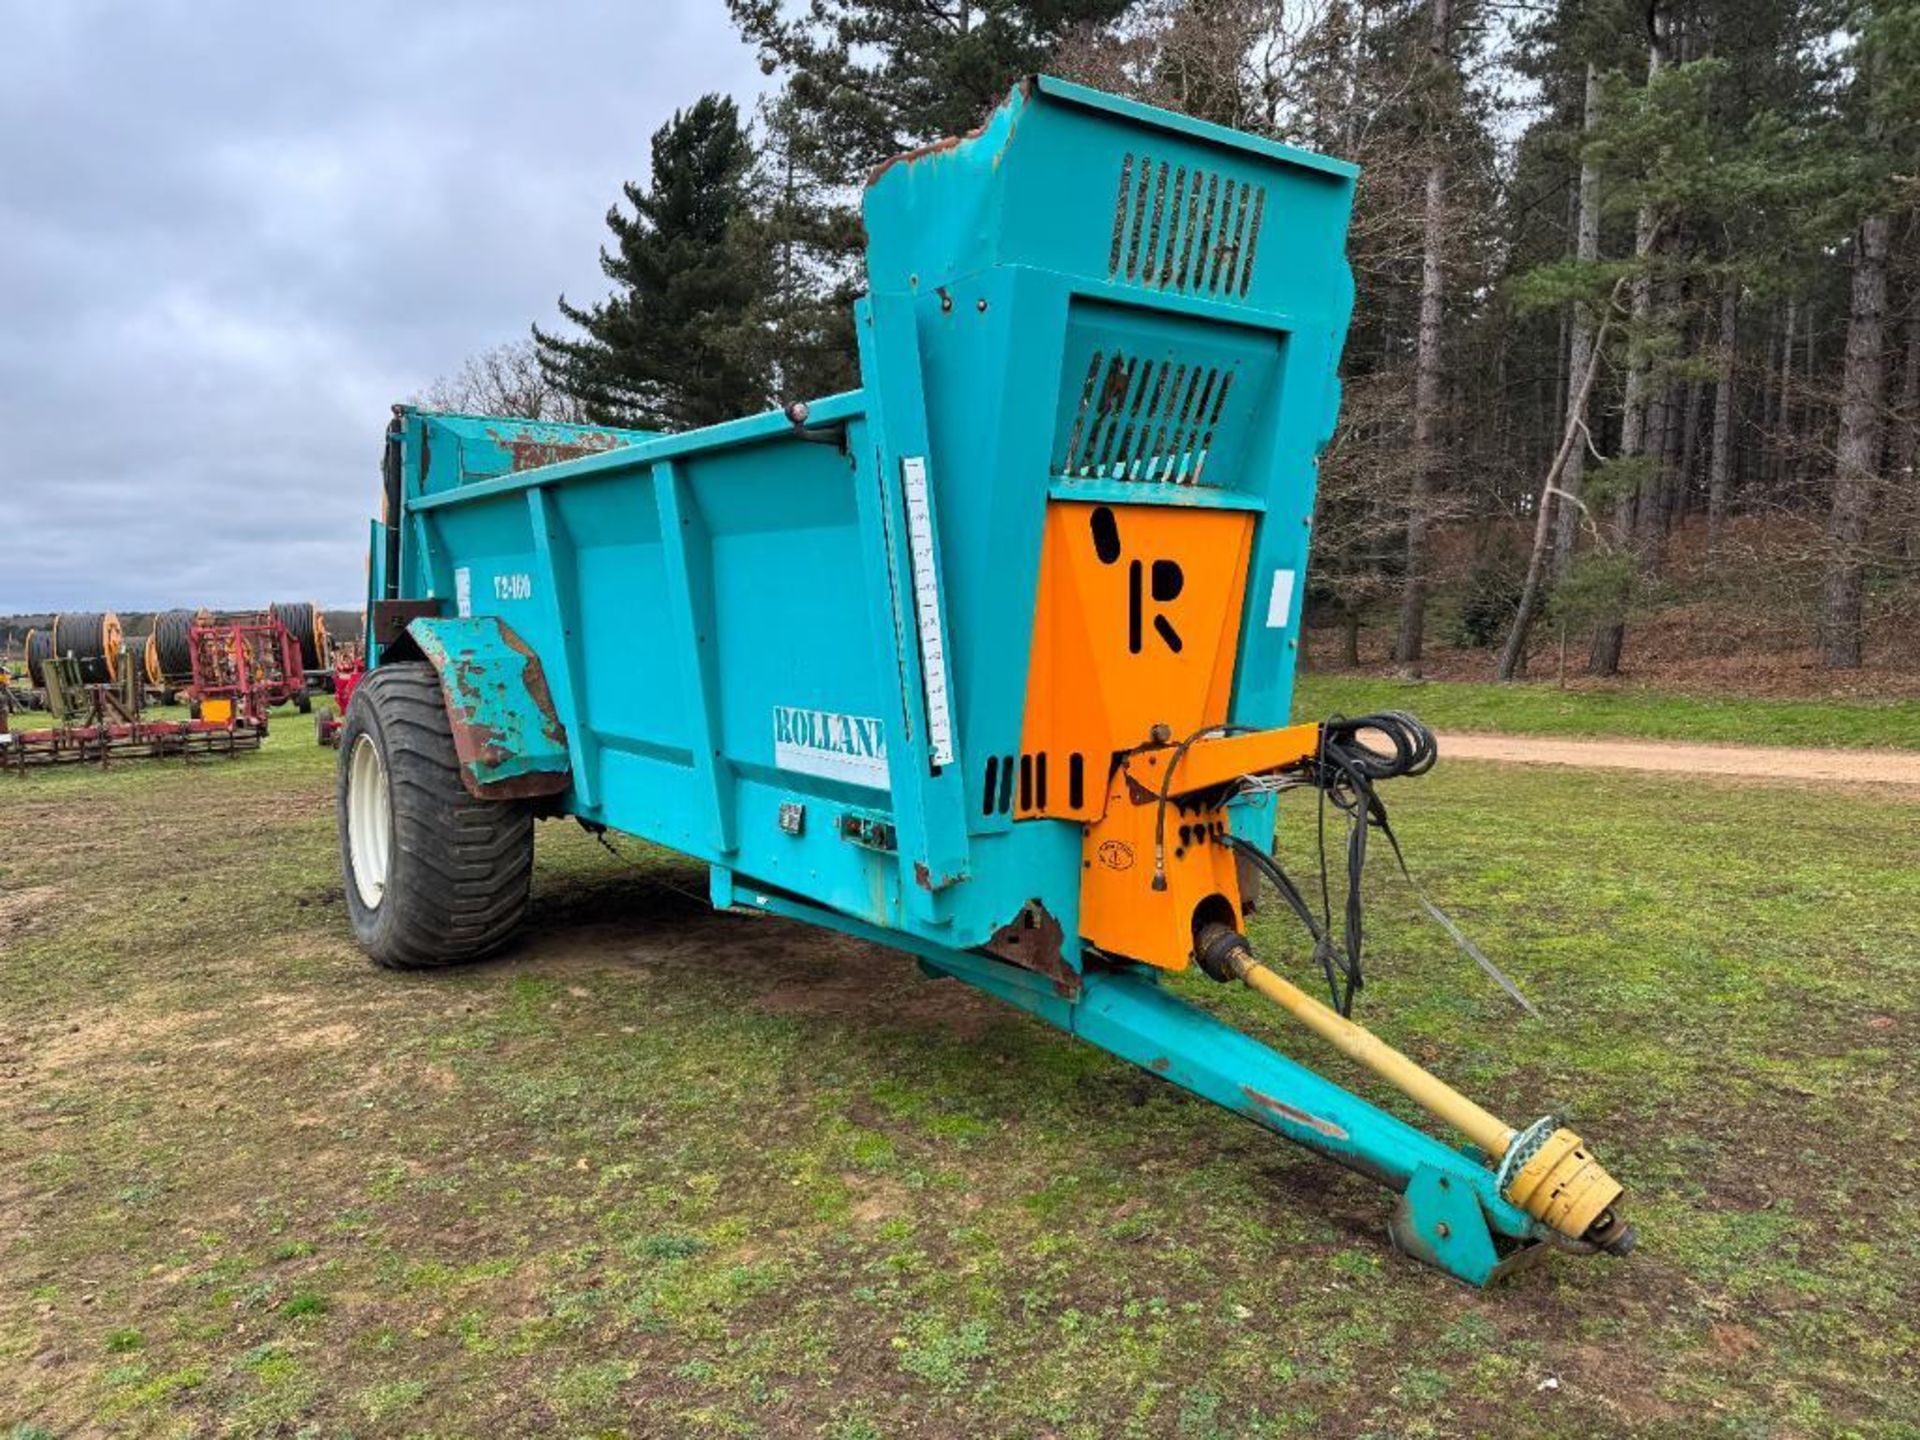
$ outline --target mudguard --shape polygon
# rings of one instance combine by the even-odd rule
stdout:
[[[565,791],[571,782],[568,736],[557,714],[540,659],[508,625],[493,615],[464,618],[415,618],[406,630],[439,675],[463,783],[477,798],[506,800],[551,796]]]

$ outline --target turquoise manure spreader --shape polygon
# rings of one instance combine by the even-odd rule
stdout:
[[[1042,77],[1020,84],[975,133],[883,164],[864,193],[869,293],[856,307],[861,387],[780,411],[677,435],[397,410],[386,437],[384,515],[372,526],[367,671],[343,720],[338,789],[347,901],[359,940],[383,965],[424,968],[487,956],[510,939],[527,906],[535,818],[563,816],[667,846],[706,864],[715,906],[790,917],[890,946],[1367,1176],[1397,1193],[1388,1232],[1403,1252],[1482,1285],[1547,1249],[1623,1253],[1633,1242],[1614,1182],[1576,1133],[1551,1118],[1512,1128],[1351,1021],[1359,958],[1357,914],[1339,944],[1274,859],[1275,814],[1300,787],[1347,813],[1354,871],[1384,821],[1373,783],[1432,763],[1431,736],[1407,716],[1289,725],[1317,460],[1339,408],[1336,369],[1353,295],[1343,246],[1356,172],[1347,164]],[[1166,978],[1189,967],[1255,989],[1466,1137],[1464,1148],[1408,1124],[1179,997]],[[1243,927],[1263,876],[1306,924],[1332,1003],[1313,998],[1254,957]]]

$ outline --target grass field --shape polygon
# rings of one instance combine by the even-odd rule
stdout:
[[[1408,681],[1320,672],[1301,676],[1295,710],[1302,719],[1394,709],[1409,709],[1439,730],[1570,736],[1602,736],[1753,745],[1920,749],[1920,701],[1777,700],[1732,696],[1680,695],[1637,689],[1564,689],[1540,683],[1506,685],[1436,681]]]
[[[1914,1148],[1920,991],[1918,809],[1874,795],[1455,765],[1398,787],[1396,815],[1422,877],[1542,1004],[1544,1020],[1520,1019],[1377,872],[1377,951],[1361,1017],[1511,1119],[1569,1114],[1632,1188],[1643,1247],[1624,1263],[1555,1259],[1503,1289],[1477,1293],[1388,1251],[1385,1192],[880,950],[775,921],[710,915],[699,872],[629,844],[618,860],[562,824],[542,827],[532,935],[513,957],[467,971],[415,977],[372,970],[346,934],[334,854],[330,757],[290,718],[257,757],[0,780],[0,1436],[90,1435],[1245,1436],[1920,1436],[1920,1153]],[[1188,986],[1337,1076],[1352,1074],[1235,994]],[[1255,937],[1276,957],[1292,938],[1269,920]]]

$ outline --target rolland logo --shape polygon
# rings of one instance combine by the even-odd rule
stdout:
[[[773,713],[775,764],[799,772],[869,784],[885,785],[889,779],[884,728],[879,719],[800,707],[775,706]]]

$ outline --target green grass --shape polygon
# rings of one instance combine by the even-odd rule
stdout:
[[[1389,709],[1408,709],[1440,731],[1509,733],[1518,735],[1597,736],[1776,746],[1920,749],[1920,701],[1776,700],[1728,696],[1678,695],[1635,689],[1561,689],[1551,685],[1410,681],[1322,672],[1301,676],[1294,709],[1300,719],[1317,719],[1336,713],[1353,715]]]
[[[1373,873],[1376,946],[1361,1018],[1510,1119],[1567,1114],[1630,1185],[1643,1248],[1620,1264],[1557,1257],[1498,1291],[1475,1292],[1394,1256],[1383,1240],[1388,1194],[891,954],[779,922],[709,915],[699,873],[631,843],[621,863],[566,825],[542,827],[531,941],[510,960],[435,976],[376,972],[352,948],[339,906],[327,754],[289,717],[256,757],[41,773],[3,784],[13,843],[0,853],[0,1434],[900,1436],[1913,1436],[1920,1409],[1920,1152],[1914,1145],[1920,967],[1911,803],[1655,777],[1452,765],[1394,789],[1395,818],[1423,880],[1543,1007],[1524,1020],[1416,912],[1384,865]],[[1246,997],[1183,978],[1182,988],[1350,1084],[1361,1081]],[[1274,958],[1298,951],[1271,914],[1255,939]],[[1282,840],[1303,870],[1297,819]]]

